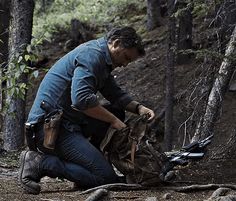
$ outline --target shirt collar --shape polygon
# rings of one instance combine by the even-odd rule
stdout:
[[[110,53],[108,48],[107,39],[106,41],[105,37],[101,37],[103,38],[100,38],[97,40],[99,44],[99,46],[100,46],[102,50],[105,55],[105,59],[108,66],[109,64],[110,68],[112,66],[112,62]]]

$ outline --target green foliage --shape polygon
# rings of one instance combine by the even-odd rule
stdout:
[[[204,0],[194,1],[194,2],[191,0],[184,0],[181,2],[186,4],[187,5],[182,8],[178,8],[174,14],[174,17],[179,18],[177,17],[181,17],[182,13],[185,12],[186,9],[188,9],[192,10],[192,14],[195,19],[198,19],[202,17],[206,16],[209,10],[212,9]]]
[[[210,8],[209,9],[209,5],[207,5],[207,4],[203,2],[201,3],[202,2],[198,2],[196,3],[195,4],[193,10],[193,17],[198,18],[202,18],[200,17],[206,16],[206,15]]]
[[[211,59],[215,61],[216,62],[220,63],[225,59],[232,63],[236,63],[236,56],[230,56],[226,57],[225,54],[220,53],[211,49],[202,49],[198,50],[186,49],[187,50],[182,50],[178,51],[178,53],[190,55],[195,55],[195,57],[197,60],[202,61],[206,56]]]
[[[223,60],[225,56],[222,54],[218,52],[210,50],[211,49],[205,49],[195,50],[191,49],[187,49],[185,50],[179,50],[178,53],[189,55],[195,55],[195,58],[198,60],[202,60],[207,56],[209,58],[216,60],[214,61],[219,60],[219,62]]]
[[[35,53],[33,53],[33,49],[35,52],[37,48],[36,48],[40,41],[34,39],[33,41],[32,39],[32,44],[27,46],[24,52],[20,53],[15,53],[10,60],[10,62],[7,69],[3,70],[3,75],[1,78],[1,82],[8,82],[7,87],[3,88],[3,90],[7,93],[9,97],[15,97],[24,100],[28,88],[31,83],[26,81],[28,77],[30,81],[33,76],[34,78],[38,77],[39,71],[35,68],[29,66],[34,62],[37,61],[37,57]],[[8,104],[9,103],[6,103],[6,108]]]
[[[2,81],[7,81],[8,85],[8,87],[4,89],[10,97],[15,97],[20,98],[24,100],[25,99],[25,95],[28,88],[27,83],[22,80],[23,81],[18,81],[21,80],[23,74],[30,74],[33,69],[27,65],[27,62],[23,55],[18,55],[11,60],[13,61],[8,65],[8,69],[5,73],[4,71],[4,76],[2,77]],[[33,58],[29,55],[25,55],[28,61],[32,59]]]
[[[214,9],[217,4],[222,3],[223,0],[208,1],[208,2],[204,0],[193,1],[191,0],[183,0],[179,2],[182,3],[183,3],[187,6],[183,6],[183,7],[178,9],[174,14],[174,18],[175,16],[177,18],[180,17],[185,10],[188,9],[192,10],[192,14],[195,19],[201,19],[201,18],[206,16],[212,9]]]
[[[122,14],[128,14],[128,12],[133,12],[127,9],[131,4],[136,6],[138,10],[145,7],[145,1],[141,0],[88,0],[55,0],[45,13],[39,12],[40,8],[40,3],[36,4],[33,31],[33,35],[37,38],[42,35],[44,35],[44,38],[50,39],[53,33],[61,29],[69,29],[71,19],[75,18],[90,25],[95,27],[99,26],[103,26],[113,21],[114,25],[125,25],[127,22],[119,16],[118,18],[118,13]]]

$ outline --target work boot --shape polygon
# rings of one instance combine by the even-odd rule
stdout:
[[[23,151],[20,156],[20,166],[18,178],[21,186],[26,192],[26,193],[33,194],[39,194],[41,189],[40,185],[37,183],[39,182],[41,178],[41,174],[39,169],[39,165],[42,160],[42,155],[37,152],[33,151]]]

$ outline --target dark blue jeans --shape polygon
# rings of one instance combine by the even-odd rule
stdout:
[[[40,170],[43,176],[48,176],[54,178],[58,177],[67,179],[70,181],[78,183],[82,188],[87,188],[109,183],[113,183],[118,182],[118,178],[113,169],[111,165],[105,158],[98,148],[110,124],[88,117],[86,117],[87,124],[79,125],[71,122],[67,120],[63,120],[60,133],[58,138],[56,142],[56,147],[54,152],[51,152],[43,147],[43,137],[44,135],[42,125],[38,130],[36,137],[37,145],[39,149],[45,153],[45,156],[40,165]],[[119,110],[115,109],[110,106],[107,106],[108,111],[109,110],[119,118],[124,121],[125,115],[124,111]],[[90,137],[90,140],[87,138]]]

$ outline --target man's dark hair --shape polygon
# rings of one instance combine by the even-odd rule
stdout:
[[[110,43],[115,40],[118,39],[121,41],[121,45],[125,48],[137,48],[138,51],[141,56],[145,55],[145,53],[144,46],[143,46],[141,38],[132,27],[123,27],[121,28],[115,28],[108,32],[106,36],[108,41],[108,43]]]

